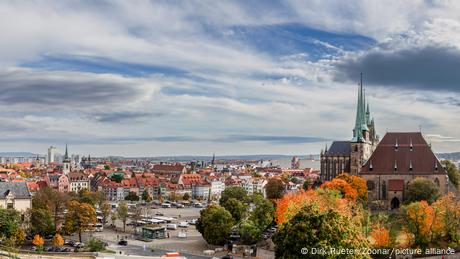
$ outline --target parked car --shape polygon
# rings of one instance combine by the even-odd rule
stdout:
[[[187,223],[189,222],[182,221],[184,222],[180,222],[178,226],[182,228],[187,228],[189,224]]]
[[[156,212],[155,215],[158,216],[164,216],[164,213],[158,212]]]
[[[177,224],[168,224],[167,223],[166,228],[172,230],[176,230],[177,228]]]
[[[195,225],[197,221],[197,219],[193,219],[187,222],[191,225]]]
[[[231,255],[226,255],[221,258],[222,259],[231,259],[235,258]]]
[[[37,251],[37,247],[36,246],[32,246],[34,247],[31,247],[31,251]]]
[[[128,245],[128,241],[126,240],[120,240],[118,243],[119,245],[126,246]]]
[[[63,248],[63,252],[72,252],[74,251],[70,248],[67,247]]]

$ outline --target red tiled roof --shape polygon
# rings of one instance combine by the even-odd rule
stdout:
[[[387,133],[377,147],[362,169],[363,174],[440,174],[447,174],[420,132],[408,132],[406,133]],[[396,164],[397,170],[394,169]],[[412,170],[409,169],[412,165]]]
[[[152,170],[157,171],[175,172],[182,172],[184,165],[178,164],[171,165],[167,164],[157,164],[153,166]]]

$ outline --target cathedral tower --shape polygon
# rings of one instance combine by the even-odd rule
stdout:
[[[374,121],[370,113],[369,104],[366,105],[365,94],[363,87],[362,80],[362,72],[358,91],[358,95],[356,117],[355,126],[353,130],[353,137],[351,141],[350,166],[350,173],[353,175],[357,175],[360,173],[362,165],[364,164],[371,155],[375,148],[378,142],[378,136],[376,136],[375,131]]]
[[[71,160],[68,154],[68,148],[66,143],[66,147],[63,163],[63,173],[66,174],[70,173],[71,169]]]

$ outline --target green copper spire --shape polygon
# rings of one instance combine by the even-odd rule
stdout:
[[[362,72],[359,86],[358,95],[357,109],[355,127],[353,131],[353,137],[352,142],[364,142],[365,140],[363,133],[363,131],[369,131],[367,124],[366,115],[365,96],[363,92],[362,77]]]

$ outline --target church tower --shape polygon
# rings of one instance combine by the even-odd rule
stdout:
[[[71,169],[71,161],[68,154],[68,148],[66,143],[65,157],[64,155],[63,164],[63,173],[66,174],[70,173]]]
[[[362,80],[362,72],[358,92],[358,96],[356,116],[355,126],[353,130],[353,137],[351,141],[350,166],[350,173],[353,175],[357,175],[361,172],[361,168],[367,160],[371,155],[375,148],[378,142],[378,137],[375,133],[375,128],[374,121],[370,113],[369,104],[366,105],[365,94],[363,87]]]

